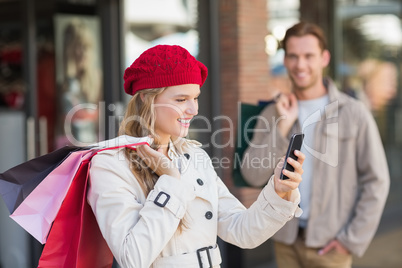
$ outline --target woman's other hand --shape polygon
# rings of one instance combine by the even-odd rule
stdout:
[[[149,168],[150,168],[159,176],[164,175],[168,175],[173,177],[180,178],[180,173],[172,161],[166,156],[162,153],[162,149],[156,150],[152,149],[149,145],[139,145],[136,149],[139,156]]]
[[[294,168],[294,172],[291,172],[285,169],[283,171],[282,169],[284,162],[284,157],[280,160],[275,169],[274,174],[274,184],[276,193],[282,198],[289,201],[291,192],[297,188],[302,180],[303,169],[302,167],[305,157],[303,153],[298,150],[293,151],[298,158],[297,161],[289,157],[287,160],[288,164],[292,165]],[[281,180],[280,177],[281,172],[290,179],[285,180]]]

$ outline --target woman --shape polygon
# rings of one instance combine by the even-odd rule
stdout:
[[[217,242],[217,236],[226,241],[242,248],[253,248],[264,242],[296,214],[300,213],[298,207],[299,197],[298,186],[301,180],[302,166],[304,155],[297,151],[299,161],[288,161],[296,170],[285,174],[291,179],[285,181],[279,180],[280,169],[278,165],[272,178],[262,191],[256,202],[248,210],[233,196],[215,172],[206,153],[199,147],[200,143],[185,139],[191,120],[198,112],[198,99],[200,89],[207,76],[207,68],[184,49],[178,46],[159,45],[144,52],[125,72],[125,92],[133,95],[120,129],[120,134],[138,137],[150,136],[153,140],[152,146],[142,145],[133,150],[127,149],[104,150],[93,158],[90,173],[90,188],[88,194],[88,200],[94,212],[101,231],[118,263],[123,267],[219,267],[221,258]]]

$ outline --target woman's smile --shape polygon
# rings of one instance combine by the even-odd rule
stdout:
[[[190,126],[190,122],[192,118],[180,118],[176,120],[184,127],[188,128]]]

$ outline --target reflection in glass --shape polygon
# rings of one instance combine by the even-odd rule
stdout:
[[[71,16],[58,16],[56,19],[56,26],[59,30],[56,42],[56,48],[58,53],[57,64],[57,72],[58,82],[60,89],[60,114],[58,130],[57,147],[67,144],[81,145],[95,143],[98,139],[98,112],[99,114],[98,104],[102,97],[101,71],[99,62],[100,57],[97,38],[100,36],[96,34],[99,29],[98,21],[94,18],[89,17]]]
[[[198,57],[198,44],[199,42],[198,31],[196,30],[198,18],[197,7],[197,0],[166,0],[162,1],[156,0],[149,0],[145,1],[139,0],[125,0],[125,14],[128,30],[126,34],[126,68],[145,50],[153,46],[158,44],[179,45],[185,48],[194,56]]]
[[[361,6],[363,12],[359,12],[359,7],[354,7],[353,16],[345,16],[342,21],[342,44],[337,44],[342,46],[342,64],[337,68],[344,91],[350,95],[363,101],[374,115],[385,148],[391,176],[391,187],[387,203],[391,206],[395,205],[399,206],[401,199],[402,181],[400,160],[402,156],[402,103],[401,76],[402,35],[401,20],[399,12],[402,8],[402,3],[394,1],[376,1],[372,1],[368,7]]]
[[[19,25],[10,23],[5,25],[0,25],[0,108],[19,110],[23,108],[25,97],[25,88],[23,80],[22,67],[22,52],[21,29],[17,26]]]
[[[401,20],[396,16],[391,14],[381,15],[376,14],[372,15],[365,15],[343,21],[344,45],[343,58],[343,62],[339,69],[342,80],[343,88],[349,94],[363,101],[374,114],[380,127],[386,119],[386,112],[390,106],[398,105],[397,97],[398,93],[398,71],[400,62],[399,58],[402,47],[402,37]],[[380,129],[381,133],[385,133],[385,128]]]

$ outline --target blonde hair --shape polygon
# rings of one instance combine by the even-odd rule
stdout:
[[[154,127],[156,118],[153,106],[154,101],[157,95],[161,94],[165,88],[157,88],[153,89],[149,89],[143,90],[134,95],[129,102],[127,108],[124,118],[119,129],[119,135],[127,135],[137,137],[151,136],[156,138],[151,146],[155,149],[158,147],[157,135],[154,131]],[[146,197],[154,187],[157,180],[157,176],[141,159],[137,154],[135,150],[126,149],[125,154],[130,163],[130,168],[138,180]]]
[[[128,104],[124,118],[119,129],[119,135],[127,135],[137,137],[152,136],[154,139],[154,143],[150,146],[154,149],[159,148],[160,144],[158,141],[158,136],[155,132],[154,129],[156,117],[153,105],[156,97],[164,91],[166,87],[161,88],[147,89],[138,92],[132,97]],[[154,187],[159,177],[144,163],[135,150],[129,149],[125,149],[125,154],[130,163],[130,169],[139,183],[146,197]],[[185,225],[181,219],[178,229],[182,232],[182,226]]]

